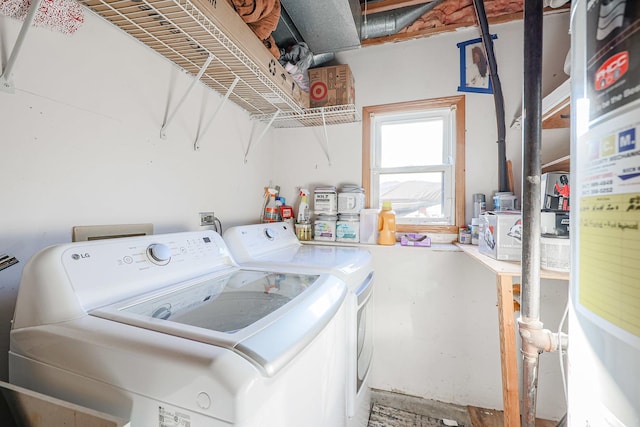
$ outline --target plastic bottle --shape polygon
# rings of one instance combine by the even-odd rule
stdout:
[[[310,221],[309,205],[308,202],[309,190],[301,188],[299,193],[300,197],[300,202],[298,206],[298,210],[296,220],[295,228],[298,239],[302,241],[308,241],[312,239],[312,225]]]
[[[396,222],[395,213],[392,209],[392,205],[390,201],[384,201],[382,208],[378,216],[378,229],[379,231],[378,244],[383,245],[393,245],[397,242],[395,236],[396,230]]]
[[[308,198],[309,194],[309,190],[301,188],[299,193],[301,198],[300,203],[298,207],[297,218],[297,223],[302,224],[309,223],[310,219],[309,210]]]
[[[263,222],[267,223],[268,222],[276,222],[278,219],[278,209],[275,198],[276,194],[275,190],[269,189],[267,191],[269,194],[267,203],[265,209],[264,213]]]

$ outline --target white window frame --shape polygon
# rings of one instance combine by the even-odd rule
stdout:
[[[465,126],[464,119],[465,99],[463,95],[445,98],[363,107],[363,184],[367,197],[367,207],[380,208],[378,181],[379,175],[389,173],[428,172],[443,172],[444,200],[443,217],[435,220],[429,220],[424,218],[404,219],[404,223],[398,224],[397,231],[403,232],[457,233],[457,227],[464,225],[464,180]],[[441,118],[445,119],[442,164],[427,166],[388,168],[381,167],[380,140],[380,127],[384,124],[415,121],[419,118]]]

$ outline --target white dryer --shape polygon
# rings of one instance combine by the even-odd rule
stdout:
[[[19,291],[10,338],[9,368],[10,383],[130,420],[132,426],[183,427],[226,426],[255,427],[345,426],[345,378],[347,366],[344,350],[347,288],[344,282],[331,275],[248,270],[237,267],[221,237],[212,231],[204,231],[74,243],[50,247],[36,254],[25,267]]]
[[[301,244],[290,225],[283,222],[265,224],[255,224],[228,228],[224,234],[224,239],[235,260],[243,267],[265,270],[274,269],[282,271],[312,273],[331,273],[344,281],[350,290],[347,300],[350,308],[349,313],[347,356],[349,364],[347,382],[347,426],[367,426],[371,404],[371,394],[368,380],[373,354],[373,324],[372,301],[374,272],[371,255],[367,249],[340,245],[315,245]]]

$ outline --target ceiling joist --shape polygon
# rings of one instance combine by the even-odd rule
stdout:
[[[366,2],[361,6],[363,15],[366,14],[371,14],[390,11],[400,8],[419,5],[427,3],[430,3],[435,0],[382,0],[374,2]]]

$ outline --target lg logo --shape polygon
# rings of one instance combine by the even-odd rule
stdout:
[[[88,258],[90,258],[90,254],[89,253],[86,253],[82,254],[72,254],[72,259],[77,260]]]

